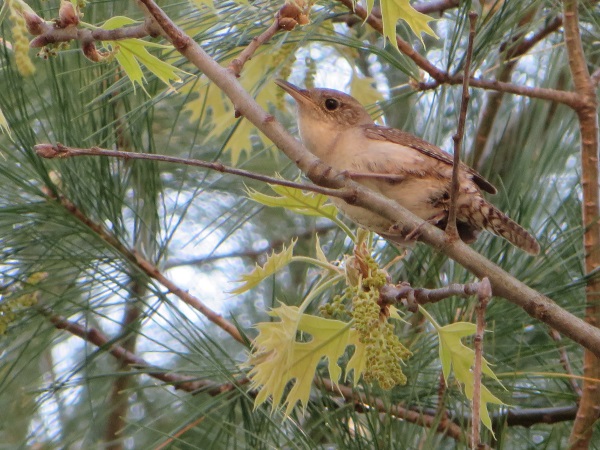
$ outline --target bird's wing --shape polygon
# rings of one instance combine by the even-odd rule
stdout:
[[[391,142],[406,147],[412,148],[424,155],[435,159],[443,163],[453,166],[453,160],[451,156],[436,146],[409,133],[393,128],[374,125],[364,125],[364,130],[365,136],[371,139]],[[497,194],[497,188],[484,178],[476,171],[465,164],[461,163],[461,169],[471,175],[474,182],[483,190],[492,194]]]

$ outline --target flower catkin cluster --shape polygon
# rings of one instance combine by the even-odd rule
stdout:
[[[27,31],[27,27],[25,19],[21,13],[21,4],[15,0],[8,1],[9,15],[12,26],[11,30],[13,35],[15,60],[17,69],[22,76],[31,76],[35,71],[35,67],[29,56],[29,41],[26,35]]]
[[[411,352],[402,344],[394,332],[394,326],[388,321],[388,317],[379,304],[379,290],[387,283],[387,273],[379,268],[374,259],[368,255],[361,255],[361,260],[359,264],[361,275],[357,286],[353,288],[354,292],[352,303],[352,314],[360,342],[366,346],[366,370],[364,374],[364,381],[369,382],[377,381],[383,389],[390,389],[397,385],[405,385],[407,380],[400,366],[400,361],[406,359],[411,356]]]

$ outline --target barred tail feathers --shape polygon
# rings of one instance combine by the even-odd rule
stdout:
[[[537,255],[540,251],[540,246],[536,239],[526,230],[493,205],[489,203],[483,198],[479,198],[478,201],[474,201],[470,206],[471,211],[468,221],[479,228],[482,228],[509,241],[513,245],[533,255]]]

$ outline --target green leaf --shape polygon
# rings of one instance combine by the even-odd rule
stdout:
[[[183,110],[191,112],[190,120],[197,120],[205,104],[212,109],[212,122],[214,126],[207,137],[217,137],[221,136],[237,123],[237,127],[227,142],[227,148],[230,152],[232,165],[236,165],[243,154],[250,155],[252,148],[252,137],[257,138],[265,144],[268,140],[260,131],[246,119],[239,119],[235,116],[231,102],[219,89],[214,86],[203,76],[198,84],[192,89],[199,93],[198,97],[188,102]],[[276,54],[280,58],[294,51],[294,46],[287,45],[280,48],[272,47],[253,56],[252,60],[245,64],[240,79],[242,86],[249,92],[254,92],[258,89],[254,99],[264,108],[268,110],[269,104],[277,104],[278,92],[274,83],[266,83],[265,80],[269,78],[273,70],[273,60]],[[220,62],[226,66],[231,61],[232,57]]]
[[[248,190],[249,198],[266,206],[273,207],[282,207],[297,213],[310,216],[319,216],[334,220],[337,216],[337,208],[331,204],[326,204],[328,199],[325,195],[306,192],[296,188],[270,184],[271,189],[280,196],[270,196],[251,189]]]
[[[138,39],[126,39],[118,41],[108,41],[104,42],[105,45],[110,46],[116,50],[115,57],[135,87],[136,83],[143,87],[145,80],[141,66],[144,66],[152,73],[164,83],[171,87],[171,82],[181,82],[181,79],[177,73],[182,71],[153,55],[148,52],[147,48],[156,48],[169,49],[173,47],[162,45]],[[116,16],[106,21],[102,27],[103,29],[110,30],[137,23],[134,20],[123,16]]]
[[[316,249],[316,254],[317,260],[328,264],[329,262],[321,247],[319,238],[317,233],[316,238],[316,245],[315,243]]]
[[[410,4],[409,0],[381,0],[381,10],[384,36],[389,39],[393,46],[398,49],[396,38],[396,23],[401,19],[405,21],[423,44],[421,33],[425,33],[433,37],[439,38],[429,26],[428,22],[435,20],[415,10]],[[375,0],[367,0],[367,9],[369,14],[373,6]]]
[[[350,344],[354,346],[354,352],[347,364],[346,369],[346,377],[350,376],[350,372],[353,372],[353,384],[356,386],[362,374],[366,371],[367,365],[367,358],[368,354],[366,345],[360,341],[360,333],[356,330],[352,328],[349,338]]]
[[[471,401],[473,400],[473,394],[474,376],[471,368],[475,358],[475,354],[474,350],[467,347],[462,343],[461,339],[476,332],[476,325],[471,323],[463,322],[458,322],[442,327],[436,326],[439,337],[439,352],[444,378],[448,381],[451,369],[453,369],[456,380],[464,385],[465,396]],[[487,407],[488,403],[503,405],[505,404],[495,396],[482,384],[480,392],[481,415],[480,419],[485,426],[493,433],[491,421]],[[486,359],[482,357],[482,373],[487,375],[499,382],[498,378],[491,369]]]
[[[293,240],[288,248],[284,246],[280,253],[273,252],[267,259],[263,266],[256,265],[255,269],[250,274],[241,275],[241,277],[238,281],[243,283],[241,286],[229,292],[238,295],[255,287],[266,278],[276,273],[292,261],[293,254],[293,250],[297,240]]]
[[[362,77],[354,70],[350,83],[350,94],[358,100],[361,104],[366,105],[373,104],[384,99],[383,95],[374,87],[375,79],[371,77]]]
[[[296,380],[285,399],[286,415],[290,414],[294,406],[299,402],[306,409],[314,376],[318,365],[322,359],[327,358],[330,377],[336,383],[341,375],[341,370],[337,362],[350,343],[349,338],[351,333],[349,324],[341,321],[328,319],[301,313],[299,307],[283,305],[270,311],[269,315],[282,319],[278,322],[265,322],[257,324],[259,332],[253,344],[254,350],[246,365],[252,367],[249,373],[251,388],[260,390],[255,400],[255,408],[272,396],[272,411],[282,404],[283,391],[290,381]],[[308,333],[310,338],[309,342],[297,342],[298,332]]]

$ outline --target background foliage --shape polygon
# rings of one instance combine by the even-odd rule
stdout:
[[[48,193],[64,195],[90,220],[105,226],[120,242],[144,255],[179,285],[233,321],[250,340],[257,332],[251,325],[269,319],[265,312],[278,301],[298,306],[318,277],[318,271],[298,262],[247,293],[230,295],[236,281],[269,251],[298,238],[294,253],[314,256],[316,230],[330,262],[339,259],[352,248],[345,234],[327,220],[264,207],[247,199],[246,186],[268,193],[265,184],[186,166],[92,158],[43,161],[31,150],[37,142],[57,142],[76,147],[98,146],[219,161],[266,174],[280,173],[288,180],[300,176],[296,168],[245,121],[236,119],[225,98],[173,50],[151,50],[182,70],[182,83],[169,88],[148,71],[143,89],[130,83],[115,61],[100,64],[87,61],[74,42],[52,58],[35,60],[36,73],[25,79],[16,69],[7,20],[2,22],[0,105],[13,134],[0,137],[0,258],[3,295],[0,305],[17,304],[13,315],[0,315],[8,328],[0,340],[0,440],[4,448],[158,448],[163,442],[175,448],[451,448],[464,446],[427,428],[372,410],[359,411],[327,391],[315,388],[305,417],[295,412],[285,421],[266,404],[252,412],[254,397],[241,386],[217,396],[205,391],[192,395],[123,366],[103,349],[59,329],[48,318],[48,312],[98,330],[160,368],[220,384],[244,375],[239,366],[248,350],[150,278],[117,247],[101,237]],[[497,238],[483,237],[474,246],[497,264],[580,317],[584,308],[578,129],[572,110],[548,101],[506,95],[482,154],[476,157],[474,135],[485,114],[486,90],[472,89],[464,158],[501,189],[493,202],[537,236],[543,251],[534,259]],[[271,81],[280,76],[299,84],[331,87],[351,92],[389,125],[408,130],[450,151],[457,120],[461,87],[442,86],[422,93],[413,87],[422,76],[412,62],[366,25],[347,22],[348,10],[335,1],[321,1],[314,6],[310,23],[287,33],[278,33],[245,67],[240,80],[259,102],[292,129],[296,126],[287,100]],[[489,305],[484,353],[507,390],[490,383],[493,393],[514,409],[572,407],[579,398],[560,361],[561,351],[569,355],[574,374],[581,374],[581,349],[570,341],[554,341],[546,328],[511,303],[498,299]],[[261,1],[162,1],[161,6],[211,55],[225,65],[269,25],[280,3]],[[386,392],[368,384],[361,387],[388,405],[397,404],[435,415],[440,401],[466,432],[469,407],[456,384],[450,383],[439,396],[441,367],[435,334],[416,313],[396,332],[414,354],[404,369],[409,384]],[[540,29],[561,12],[558,2],[535,0],[526,2],[498,2],[481,10],[474,50],[475,75],[492,77],[503,64],[499,45]],[[424,35],[424,48],[401,21],[397,31],[432,62],[454,74],[464,65],[468,10],[480,6],[466,2],[445,12],[432,25],[440,40]],[[552,33],[517,62],[511,77],[519,85],[571,89],[562,34]],[[474,281],[467,271],[421,244],[390,269],[393,279],[428,288]],[[496,424],[496,448],[565,448],[571,423],[510,426],[501,419]],[[582,2],[582,42],[592,68],[599,66],[600,14],[594,3]],[[143,19],[134,2],[92,1],[86,5],[84,21],[98,25],[116,15]],[[427,308],[440,324],[472,319],[476,300],[450,299]],[[46,20],[57,16],[58,1],[28,2]],[[383,266],[397,256],[397,251],[378,240],[376,258]],[[125,417],[122,430],[108,438],[118,416]],[[41,272],[48,276],[34,285],[30,277]],[[24,295],[35,300],[18,306]],[[323,293],[326,301],[338,292]]]

